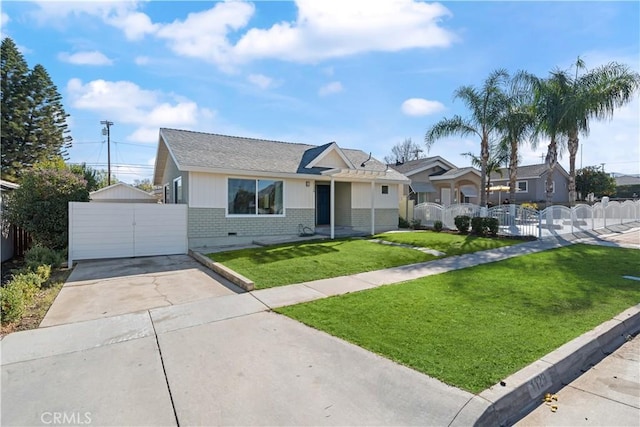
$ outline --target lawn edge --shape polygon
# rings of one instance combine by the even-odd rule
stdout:
[[[640,332],[640,304],[637,304],[591,330],[570,341],[508,377],[502,381],[474,396],[456,416],[450,426],[474,425],[479,426],[513,425],[538,406],[542,401],[546,393],[555,393],[624,344],[629,338]]]

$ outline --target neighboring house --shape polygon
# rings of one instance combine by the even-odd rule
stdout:
[[[547,168],[545,164],[519,166],[517,170],[516,191],[516,195],[515,200],[508,201],[514,203],[533,202],[542,202],[546,201],[546,190]],[[554,192],[553,190],[552,202],[561,204],[569,202],[568,186],[569,180],[569,175],[561,165],[557,164],[554,171],[553,180]],[[491,172],[491,186],[509,186],[509,172],[508,168],[501,168],[500,173],[496,172]],[[503,201],[509,198],[509,192],[503,192],[499,195],[497,191],[490,193],[489,200],[492,204],[499,204],[499,199]]]
[[[362,151],[341,148],[334,142],[318,146],[160,128],[153,184],[164,186],[164,203],[180,203],[188,205],[188,238],[190,247],[218,245],[251,240],[264,236],[292,236],[304,231],[326,232],[333,237],[336,227],[368,234],[396,229],[398,224],[398,202],[400,186],[410,183],[408,179]]]
[[[640,196],[640,176],[634,175],[619,175],[614,178],[616,182],[616,191],[615,198],[634,199],[638,199]]]
[[[158,199],[151,194],[130,185],[123,183],[117,183],[92,192],[90,194],[91,202],[129,203],[157,203]]]
[[[0,249],[1,253],[1,261],[3,262],[12,258],[14,254],[14,231],[12,226],[4,221],[4,216],[2,212],[4,209],[4,195],[8,192],[19,188],[19,185],[5,180],[0,180],[0,213],[3,219],[1,225],[1,245]]]
[[[434,156],[388,166],[410,178],[411,183],[403,186],[401,195],[417,204],[428,202],[439,203],[446,206],[457,203],[477,203],[480,184],[480,172],[472,167],[458,168],[453,164],[439,156]]]

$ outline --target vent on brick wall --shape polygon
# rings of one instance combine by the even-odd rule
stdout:
[[[228,232],[228,236],[237,236],[237,233],[235,232]]]

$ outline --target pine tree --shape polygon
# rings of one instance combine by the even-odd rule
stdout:
[[[31,168],[36,162],[50,160],[58,156],[65,156],[71,142],[66,122],[67,115],[62,104],[62,99],[45,68],[39,64],[29,71],[26,62],[11,39],[5,38],[2,43],[2,176],[11,179],[18,178],[26,170]]]
[[[21,148],[21,143],[25,138],[26,133],[24,124],[29,110],[25,83],[29,72],[27,64],[14,42],[9,38],[4,38],[0,47],[1,91],[1,143],[2,147],[1,154],[1,169],[3,178],[15,178],[19,164],[16,163],[18,154]]]

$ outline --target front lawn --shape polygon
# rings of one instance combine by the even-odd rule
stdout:
[[[209,257],[254,281],[256,288],[260,289],[346,275],[432,260],[437,257],[416,250],[373,243],[362,239],[345,239],[328,241],[312,241],[300,243],[291,243],[259,248],[247,249],[210,254]]]
[[[637,250],[584,245],[566,247],[424,278],[408,282],[277,309],[281,313],[358,345],[457,387],[478,393],[569,341],[640,302],[640,282],[621,278],[625,275],[640,276]]]
[[[246,249],[210,254],[209,257],[254,281],[257,289],[273,287],[347,275],[434,260],[435,256],[412,249],[375,243],[362,239],[343,239],[339,240],[311,241],[284,244],[260,248]],[[387,233],[376,236],[376,238],[392,241],[397,241],[395,236],[408,235],[417,235],[414,245],[439,250],[448,256],[471,252],[518,243],[514,240],[481,238],[457,235],[447,235],[431,232],[409,232],[407,233]]]
[[[374,237],[387,241],[421,247],[426,247],[446,253],[447,256],[459,255],[483,250],[492,249],[515,244],[522,243],[522,240],[501,237],[499,238],[485,238],[474,236],[444,233],[439,233],[428,231],[416,231],[414,232],[403,232],[385,233],[377,235]]]

